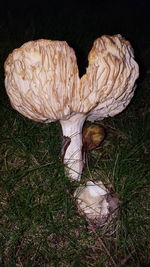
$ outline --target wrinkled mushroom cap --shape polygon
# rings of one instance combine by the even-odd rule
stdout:
[[[22,114],[33,120],[49,122],[68,117],[72,111],[72,105],[73,99],[76,100],[76,90],[79,86],[79,81],[78,68],[76,62],[75,52],[68,45],[65,41],[53,41],[40,39],[42,40],[30,41],[26,43],[19,48],[14,50],[8,57],[5,63],[5,71],[6,75],[5,82],[5,86],[13,107]]]
[[[105,35],[97,39],[96,39],[90,52],[88,57],[89,63],[86,74],[82,77],[81,81],[82,87],[82,98],[86,100],[83,105],[85,110],[85,105],[90,106],[89,101],[93,104],[93,98],[95,101],[95,105],[88,114],[87,119],[91,121],[103,119],[104,117],[113,116],[121,112],[129,103],[134,93],[136,79],[138,78],[139,72],[138,64],[135,62],[134,57],[133,50],[129,42],[120,35],[109,36]]]
[[[108,116],[113,116],[122,111],[128,104],[133,96],[135,87],[134,85],[138,75],[138,66],[134,59],[133,51],[129,42],[124,39],[121,35],[115,35],[113,36],[103,36],[95,41],[89,55],[89,65],[85,74],[80,80],[74,50],[70,48],[66,42],[62,41],[39,40],[27,42],[19,48],[14,50],[8,57],[5,63],[5,86],[12,105],[17,111],[31,119],[38,121],[49,122],[62,119],[67,119],[76,113],[82,113],[87,115],[87,119],[92,121],[102,119]]]

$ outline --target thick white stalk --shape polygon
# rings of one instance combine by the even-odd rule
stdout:
[[[82,141],[82,129],[84,122],[86,118],[86,116],[87,115],[78,113],[66,120],[60,120],[60,125],[61,123],[63,133],[63,137],[66,138],[66,145],[63,146],[63,160],[66,165],[66,174],[73,180],[77,180],[79,181],[81,177],[83,166],[82,147],[83,146]]]

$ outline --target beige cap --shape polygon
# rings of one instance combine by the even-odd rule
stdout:
[[[12,105],[15,109],[28,118],[38,121],[49,122],[63,119],[67,119],[77,113],[87,114],[87,119],[92,121],[102,119],[108,116],[113,116],[122,111],[129,103],[134,93],[135,85],[135,80],[138,78],[139,72],[138,66],[134,59],[133,51],[129,42],[124,39],[121,35],[107,36],[104,35],[95,41],[88,57],[89,61],[89,65],[85,74],[80,80],[75,54],[73,49],[69,47],[65,41],[56,41],[44,40],[30,41],[26,43],[19,48],[14,50],[8,57],[5,62],[5,86]]]
[[[80,83],[74,50],[68,46],[68,44],[64,41],[58,41],[42,40],[30,41],[21,46],[20,48],[16,49],[10,54],[5,62],[5,86],[12,105],[15,109],[28,118],[38,121],[49,122],[67,118],[72,112],[72,106],[71,101],[75,98],[76,90],[79,86]]]

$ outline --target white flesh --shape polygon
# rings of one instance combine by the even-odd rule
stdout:
[[[65,169],[67,174],[71,180],[75,180],[79,181],[81,177],[83,166],[82,147],[83,146],[82,141],[82,130],[84,122],[85,122],[86,116],[85,114],[78,113],[66,120],[60,120],[60,123],[62,127],[63,135],[65,137],[69,137],[71,141],[71,142],[67,148],[64,155],[64,164],[66,164],[66,168]]]

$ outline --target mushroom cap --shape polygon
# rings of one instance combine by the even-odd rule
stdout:
[[[108,116],[113,116],[122,111],[129,103],[134,93],[135,86],[135,82],[138,77],[138,66],[134,59],[133,51],[129,42],[124,39],[121,35],[107,36],[104,35],[95,41],[89,55],[89,65],[85,74],[80,80],[75,54],[73,49],[69,47],[67,43],[63,41],[40,40],[27,42],[19,48],[14,50],[8,57],[5,62],[5,86],[12,105],[17,111],[31,119],[38,121],[49,122],[68,118],[76,113],[82,113],[87,115],[87,119],[92,121],[102,119]]]
[[[84,99],[83,106],[83,110],[85,110],[85,106],[90,107],[94,102],[95,105],[88,114],[87,119],[91,121],[100,120],[106,117],[110,116],[114,116],[122,111],[129,103],[134,94],[135,87],[135,82],[139,75],[139,69],[138,65],[134,59],[133,49],[128,41],[118,34],[119,35],[110,36],[104,35],[100,38],[96,39],[90,52],[88,57],[89,63],[86,73],[81,80],[81,85],[82,99]]]
[[[104,139],[105,137],[105,131],[103,127],[99,125],[91,125],[83,129],[82,137],[83,143],[83,151],[87,151],[92,150],[100,146],[100,145]]]
[[[15,109],[25,116],[36,121],[49,122],[68,117],[72,112],[72,107],[73,99],[76,99],[76,90],[79,86],[79,77],[75,54],[73,49],[69,47],[65,41],[54,41],[41,39],[36,41],[30,41],[24,44],[19,48],[14,50],[7,58],[4,65],[5,69],[5,87],[13,108]]]

